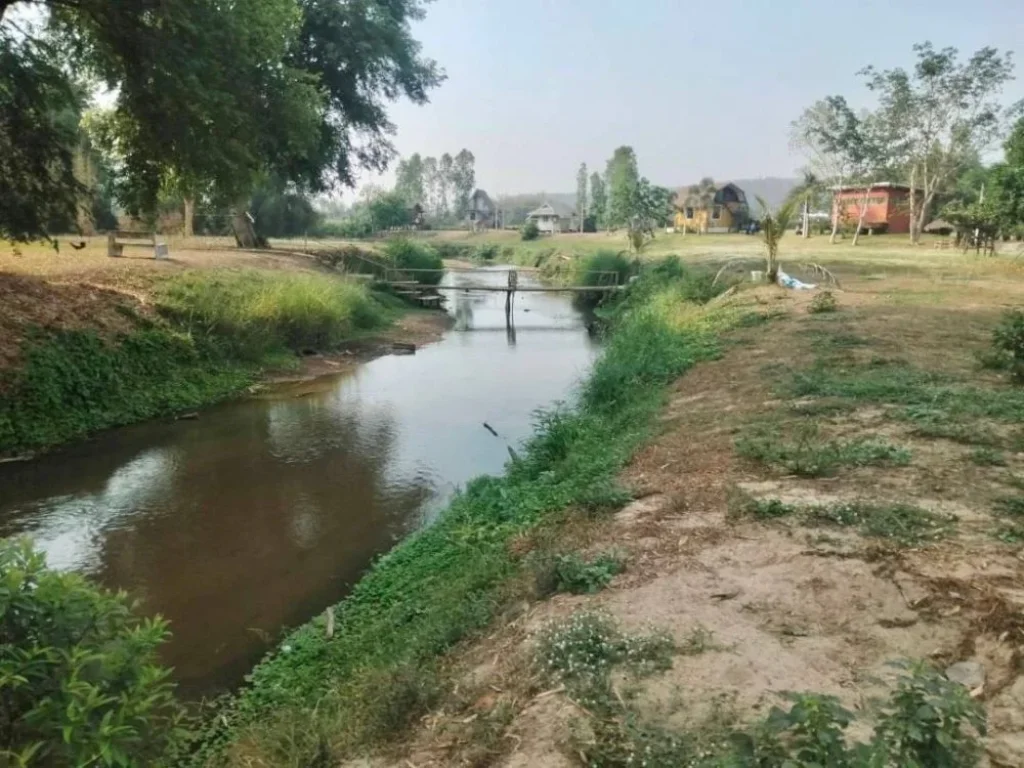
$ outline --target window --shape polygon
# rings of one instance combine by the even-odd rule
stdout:
[[[687,207],[685,210],[685,218],[691,221],[694,217],[694,207]]]
[[[712,217],[711,215],[712,220],[718,220],[721,218],[722,210],[722,205],[714,205],[712,211]]]

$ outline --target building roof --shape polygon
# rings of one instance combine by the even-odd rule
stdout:
[[[713,202],[720,205],[723,201],[723,192],[730,187],[736,191],[737,201],[741,204],[747,203],[745,191],[730,181],[715,185],[716,193]],[[677,209],[681,210],[686,207],[697,207],[694,202],[690,199],[692,189],[699,185],[691,185],[679,188],[676,192],[673,203]]]
[[[484,189],[477,188],[470,197],[470,210],[480,210],[485,209],[490,210],[494,210],[494,203]]]
[[[832,187],[832,191],[840,192],[862,190],[866,188],[871,189],[886,189],[903,190],[910,191],[910,186],[891,182],[877,182],[869,184],[847,185]]]
[[[576,215],[576,211],[566,204],[557,202],[545,201],[542,205],[527,214],[527,218],[556,215],[562,218],[570,218]]]

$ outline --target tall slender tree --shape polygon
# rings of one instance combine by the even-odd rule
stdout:
[[[584,232],[584,224],[588,211],[588,175],[586,163],[581,163],[577,176],[576,206],[579,219],[579,232]]]
[[[592,173],[590,180],[590,193],[591,201],[590,208],[591,214],[594,218],[596,227],[599,229],[605,225],[606,205],[606,188],[605,181],[599,172],[596,171]]]
[[[467,149],[463,149],[454,157],[451,174],[452,182],[452,197],[454,204],[454,214],[456,218],[461,219],[465,216],[475,185],[475,158],[472,152]]]
[[[605,222],[608,228],[613,230],[626,226],[629,221],[639,181],[639,174],[636,156],[632,147],[622,146],[617,148],[607,164],[606,172],[607,188],[607,199],[605,215]]]
[[[450,206],[454,196],[454,158],[448,153],[444,153],[441,157],[438,164],[438,179],[439,184],[438,217],[447,221],[451,214]]]

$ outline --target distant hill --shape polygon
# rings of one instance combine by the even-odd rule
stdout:
[[[793,188],[799,184],[799,178],[764,177],[748,179],[716,179],[720,184],[730,181],[742,189],[746,193],[750,207],[755,213],[757,210],[756,196],[763,198],[768,205],[774,208],[783,203]],[[525,213],[539,206],[545,201],[549,201],[575,207],[576,199],[575,193],[527,193],[505,196],[499,201],[499,205],[514,213],[509,217],[510,221],[525,218]],[[670,187],[672,189],[678,189],[689,184]]]

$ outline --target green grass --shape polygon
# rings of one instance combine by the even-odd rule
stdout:
[[[613,483],[616,474],[647,435],[663,401],[664,387],[696,362],[716,356],[713,318],[693,326],[678,324],[668,310],[673,302],[639,307],[618,319],[601,358],[580,391],[577,407],[540,413],[536,433],[500,478],[484,477],[471,481],[433,525],[413,535],[379,560],[338,607],[335,638],[327,642],[319,619],[298,629],[251,673],[250,683],[211,725],[197,763],[227,743],[245,744],[250,753],[266,756],[291,755],[281,765],[307,765],[325,748],[331,761],[391,734],[422,713],[432,700],[439,656],[454,644],[483,630],[514,596],[509,590],[529,565],[515,559],[508,545],[513,538],[540,526],[557,526],[567,509],[588,509],[593,515],[629,498]],[[302,744],[295,742],[300,725]]]
[[[794,440],[788,440],[780,435],[778,425],[765,425],[736,440],[736,452],[741,456],[780,468],[791,474],[807,477],[820,477],[834,474],[841,467],[888,466],[906,466],[912,455],[908,449],[875,439],[860,439],[847,441],[831,440],[820,440],[815,425],[809,425],[799,430]]]
[[[980,466],[1006,466],[1007,463],[1005,455],[1002,451],[997,450],[987,447],[979,447],[969,453],[969,459],[974,463]]]

